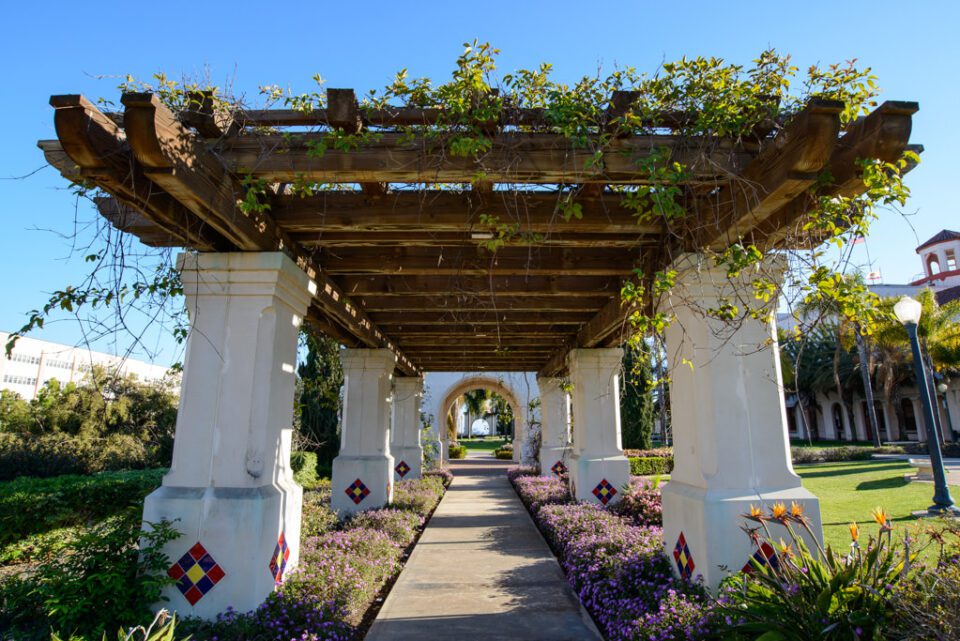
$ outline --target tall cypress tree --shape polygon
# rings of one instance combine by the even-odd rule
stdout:
[[[621,408],[622,444],[624,448],[635,449],[650,449],[655,416],[655,407],[653,389],[655,385],[653,375],[650,351],[645,343],[641,342],[637,345],[624,345],[623,370],[620,404]]]
[[[304,330],[302,337],[306,344],[308,354],[298,368],[299,384],[299,434],[306,450],[317,452],[319,468],[329,468],[339,451],[339,419],[342,402],[341,391],[343,383],[343,372],[339,354],[340,346],[336,340]]]

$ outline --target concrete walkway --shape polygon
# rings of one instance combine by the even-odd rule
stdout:
[[[486,453],[477,452],[465,460],[451,463],[455,478],[415,548],[366,637],[366,641],[543,641],[599,641],[601,637],[566,581],[557,562],[504,475],[511,462],[498,461]]]

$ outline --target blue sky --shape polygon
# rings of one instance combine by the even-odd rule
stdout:
[[[235,2],[43,2],[7,4],[0,28],[0,59],[6,64],[0,119],[4,124],[4,147],[0,159],[0,255],[2,262],[0,331],[21,327],[26,312],[43,304],[49,292],[79,280],[85,265],[79,260],[66,260],[71,246],[59,234],[71,233],[75,218],[90,220],[93,214],[85,203],[78,204],[54,169],[43,169],[23,180],[9,179],[31,173],[45,164],[35,141],[55,137],[49,95],[80,92],[90,97],[117,97],[115,87],[125,73],[144,79],[161,70],[172,76],[206,76],[254,99],[260,84],[280,84],[301,92],[312,89],[311,75],[319,72],[331,87],[354,87],[360,92],[385,85],[399,68],[408,67],[412,76],[447,77],[464,42],[477,38],[501,48],[498,65],[502,74],[546,61],[554,64],[556,79],[568,80],[617,63],[651,71],[663,60],[707,54],[744,64],[768,46],[792,54],[798,67],[858,58],[861,65],[873,67],[886,99],[917,100],[922,110],[915,116],[912,140],[926,145],[922,164],[907,180],[914,194],[907,208],[908,218],[887,214],[877,223],[867,244],[855,248],[854,260],[866,264],[867,251],[887,283],[905,282],[921,270],[914,246],[943,228],[960,229],[960,210],[956,203],[958,131],[956,113],[960,93],[954,76],[960,61],[960,3],[948,0],[910,3],[883,0],[791,3],[715,1],[603,3],[513,0],[465,4],[453,2],[280,3]],[[78,344],[83,337],[77,322],[68,319],[48,325],[37,337]],[[152,334],[147,341],[161,350],[157,361],[166,364],[179,357],[165,336]],[[125,351],[127,338],[98,344],[107,351]]]

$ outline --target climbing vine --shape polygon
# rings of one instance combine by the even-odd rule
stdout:
[[[499,130],[559,135],[574,150],[585,151],[583,177],[600,175],[612,158],[626,155],[645,184],[607,186],[642,225],[658,225],[664,230],[665,246],[658,251],[697,252],[707,264],[725,271],[730,281],[742,284],[734,294],[703,313],[730,322],[768,312],[771,303],[786,295],[796,302],[829,301],[868,332],[881,311],[868,288],[848,287],[842,273],[848,268],[851,240],[866,235],[881,208],[902,208],[910,194],[902,175],[920,159],[909,151],[897,163],[861,158],[857,163],[866,191],[860,196],[820,196],[835,179],[825,171],[809,191],[805,223],[784,246],[807,248],[789,252],[791,270],[785,282],[766,271],[765,262],[772,250],[744,235],[721,250],[689,245],[704,217],[686,185],[696,169],[670,148],[652,143],[648,149],[627,151],[617,142],[625,137],[670,134],[678,141],[674,146],[694,153],[681,156],[706,161],[713,155],[760,148],[815,98],[842,102],[841,126],[849,126],[875,106],[879,89],[873,72],[851,61],[799,71],[788,56],[767,49],[748,65],[731,64],[720,58],[694,57],[663,64],[650,74],[628,66],[584,76],[573,82],[556,81],[550,63],[496,77],[498,50],[489,43],[466,43],[449,78],[441,83],[400,70],[384,88],[370,91],[358,102],[361,117],[413,107],[430,110],[436,117],[420,124],[373,124],[359,130],[346,130],[324,123],[282,133],[282,146],[306,145],[309,156],[321,157],[331,149],[350,154],[381,142],[385,133],[398,134],[398,145],[420,145],[429,154],[469,159],[478,167],[469,184],[442,184],[438,189],[464,190],[491,183],[490,176],[508,173],[516,158],[491,153],[494,136]],[[161,294],[160,304],[181,291],[169,260],[155,274],[117,289],[88,282],[56,292],[12,339],[37,327],[55,310],[87,305],[115,305],[129,299]],[[621,299],[630,308],[627,334],[660,333],[671,319],[658,303],[673,294],[678,272],[669,267],[647,273],[640,269],[622,286]],[[212,104],[214,114],[228,116],[248,107],[219,88],[195,82],[179,82],[159,73],[149,83],[126,77],[120,91],[152,91],[177,114],[200,108],[200,96]],[[522,221],[481,213],[472,224],[487,235],[478,237],[480,250],[493,253],[512,243],[538,243],[544,237],[523,231]],[[316,73],[312,90],[298,93],[278,85],[260,86],[260,108],[281,106],[308,114],[327,107],[323,78]],[[585,184],[540,186],[535,193],[555,193],[556,230],[575,229],[584,215]],[[245,175],[237,202],[239,212],[252,216],[265,214],[270,208],[268,195],[279,187]],[[355,185],[317,183],[300,176],[281,187],[286,193],[307,197],[328,189],[353,189]],[[277,129],[258,126],[246,131],[277,136]],[[705,198],[713,197],[722,185],[703,185]],[[627,104],[610,105],[615,92],[630,99]],[[514,188],[509,197],[522,200],[528,192]],[[503,117],[526,109],[524,119]],[[669,253],[659,264],[672,265]]]

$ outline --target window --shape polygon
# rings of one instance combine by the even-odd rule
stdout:
[[[8,360],[15,362],[19,362],[31,364],[40,364],[40,358],[36,356],[31,356],[23,354],[15,353],[8,357]]]
[[[49,367],[59,368],[64,369],[71,369],[72,365],[69,361],[49,359],[45,361],[45,365]]]
[[[957,269],[957,261],[955,252],[952,248],[945,251],[946,261],[946,267],[947,271],[952,271]]]
[[[936,255],[931,255],[927,258],[928,275],[933,276],[937,274],[941,271],[939,260]]]
[[[11,375],[4,375],[3,380],[4,383],[8,383],[22,385],[35,385],[38,379],[23,376]]]

